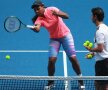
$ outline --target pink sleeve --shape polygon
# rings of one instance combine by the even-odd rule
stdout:
[[[42,20],[39,19],[41,18],[37,18],[37,19],[34,24],[37,25],[35,24],[40,24],[42,27]]]

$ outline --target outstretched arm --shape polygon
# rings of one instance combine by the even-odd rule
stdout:
[[[68,19],[69,17],[67,13],[61,11],[57,12],[53,10],[52,9],[52,14],[56,16],[58,16],[65,19]]]

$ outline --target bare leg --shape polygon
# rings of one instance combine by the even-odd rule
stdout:
[[[50,76],[54,76],[55,70],[55,63],[57,59],[56,57],[51,57],[49,58],[48,67],[48,75]],[[55,81],[52,80],[48,81],[48,85],[49,85],[53,83]]]
[[[71,63],[73,68],[77,75],[81,75],[81,72],[79,64],[77,59],[76,56],[72,56],[74,57],[70,57],[69,59]],[[83,80],[79,80],[79,82],[82,86],[83,84]]]
[[[73,68],[77,75],[81,74],[81,72],[79,64],[77,60],[76,56],[72,57],[69,58],[69,59],[71,63]]]

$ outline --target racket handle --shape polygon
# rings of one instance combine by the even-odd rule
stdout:
[[[35,27],[31,25],[27,25],[26,27],[31,29]]]

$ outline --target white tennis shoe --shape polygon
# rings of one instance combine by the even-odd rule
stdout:
[[[85,90],[85,85],[79,85],[79,90]]]
[[[50,90],[55,87],[54,84],[51,84],[46,86],[45,85],[44,90]]]

